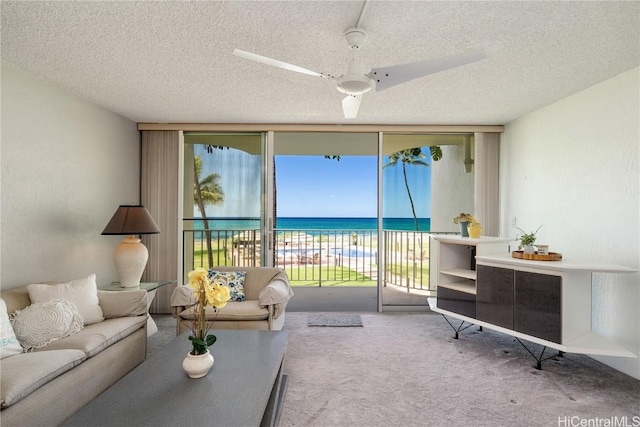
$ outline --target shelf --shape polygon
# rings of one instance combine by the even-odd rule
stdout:
[[[475,246],[479,244],[502,243],[508,243],[514,240],[510,238],[494,237],[482,236],[478,238],[463,237],[458,235],[452,234],[444,234],[440,235],[434,234],[430,236],[435,240],[445,243],[455,244],[460,245],[465,245]]]
[[[580,263],[572,260],[568,260],[565,256],[563,260],[551,262],[547,261],[527,260],[515,258],[509,253],[504,254],[489,254],[476,256],[477,262],[487,265],[508,268],[532,268],[544,270],[564,272],[575,271],[580,271],[592,273],[596,272],[601,273],[615,273],[630,274],[635,273],[639,270],[617,265]]]
[[[476,291],[475,283],[468,282],[455,282],[443,284],[439,284],[438,287],[448,288],[449,289],[470,294],[475,295]]]
[[[445,274],[451,276],[459,277],[472,280],[476,280],[476,272],[477,271],[473,270],[458,268],[452,268],[454,269],[441,270],[440,272],[441,274]]]
[[[633,352],[609,339],[597,333],[591,331],[566,343],[566,350],[563,351],[578,353],[583,353],[597,355],[638,358],[638,356]]]

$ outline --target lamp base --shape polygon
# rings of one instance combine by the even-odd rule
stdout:
[[[128,236],[115,248],[113,256],[114,262],[119,278],[121,286],[129,288],[139,287],[140,281],[148,259],[148,249],[141,243],[140,239],[133,236]]]

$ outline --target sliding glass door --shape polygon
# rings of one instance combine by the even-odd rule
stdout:
[[[274,265],[285,269],[295,289],[296,297],[290,301],[288,309],[304,311],[377,311],[378,307],[378,182],[378,133],[294,132],[275,132],[273,140],[275,184]]]
[[[368,311],[404,309],[426,309],[428,296],[433,295],[429,285],[430,258],[429,232],[452,232],[448,222],[457,212],[473,203],[473,177],[468,171],[469,135],[391,134],[368,132],[269,132],[244,133],[184,132],[184,273],[197,266],[208,268],[223,265],[246,266],[276,266],[286,270],[297,296],[291,300],[289,309],[303,311]],[[454,189],[456,181],[464,184]]]

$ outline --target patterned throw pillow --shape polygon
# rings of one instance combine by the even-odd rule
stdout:
[[[74,304],[66,300],[58,299],[54,299],[43,303],[38,303],[32,304],[26,308],[11,315],[11,321],[16,335],[23,348],[27,351],[42,347],[50,343],[71,335],[80,331],[84,326],[82,317]]]
[[[209,279],[213,282],[217,282],[229,287],[231,297],[229,301],[239,301],[237,302],[245,301],[244,284],[246,272],[242,271],[215,271],[214,269],[210,269],[208,275]]]

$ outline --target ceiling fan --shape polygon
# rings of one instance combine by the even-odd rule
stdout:
[[[376,93],[399,84],[432,74],[485,59],[487,55],[482,51],[477,51],[413,63],[368,69],[364,64],[355,57],[356,51],[361,49],[366,37],[366,31],[359,26],[367,6],[366,0],[356,26],[345,30],[344,36],[348,46],[353,52],[353,58],[347,68],[347,72],[339,77],[310,70],[278,60],[237,49],[233,50],[234,55],[250,60],[292,71],[336,81],[338,90],[348,95],[341,101],[345,118],[356,118],[359,109],[363,94],[375,88]]]

